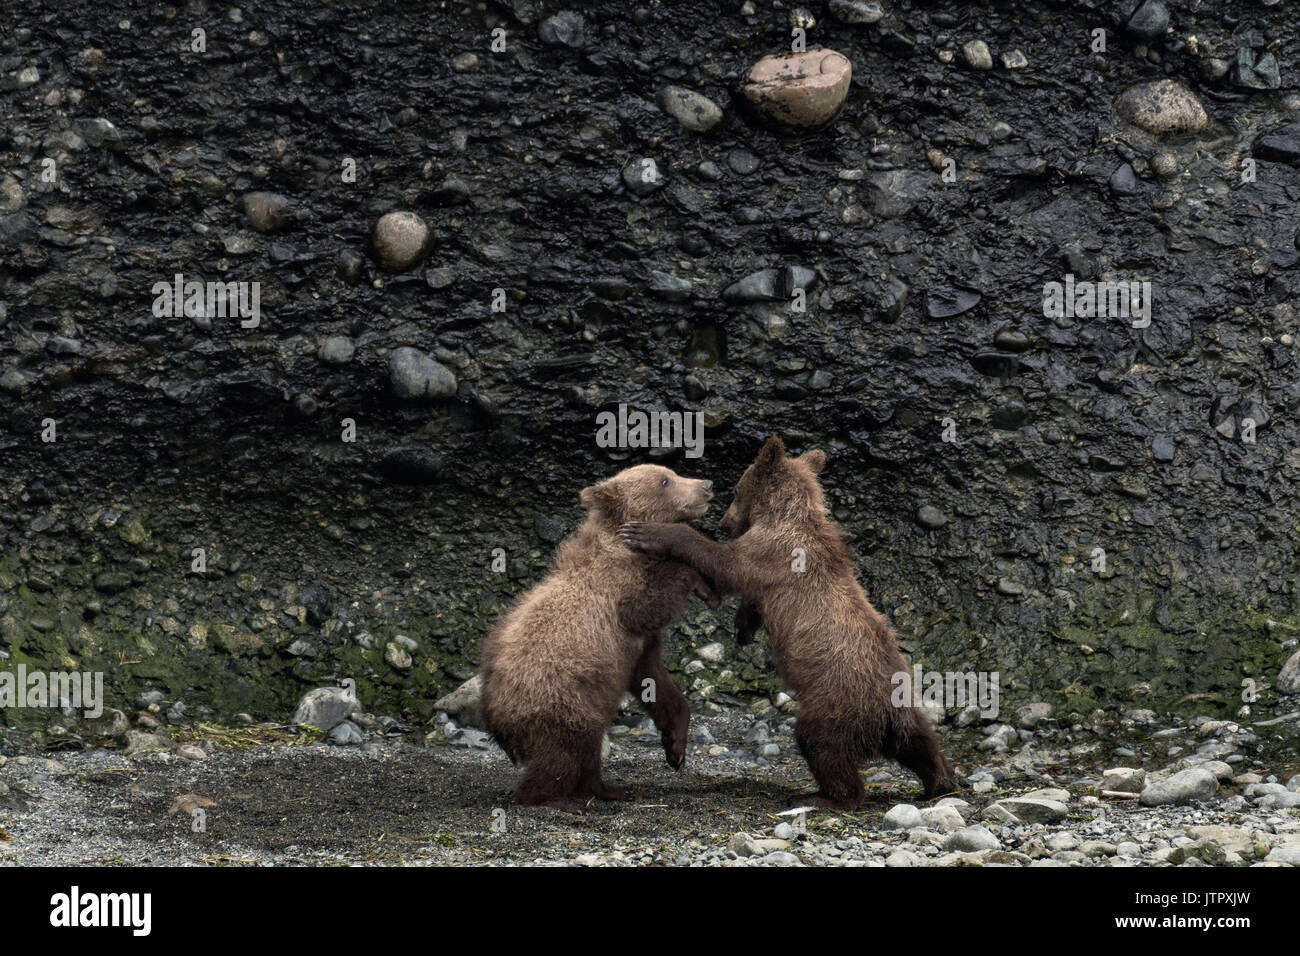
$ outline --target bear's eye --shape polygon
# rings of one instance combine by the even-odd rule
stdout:
[[[665,476],[661,481],[661,487],[666,488],[670,485],[670,479]]]

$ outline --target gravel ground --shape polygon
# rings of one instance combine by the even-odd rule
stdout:
[[[187,759],[170,750],[137,753],[100,749],[56,755],[0,758],[0,863],[7,865],[792,865],[907,866],[964,865],[1172,866],[1300,865],[1300,766],[1292,721],[1260,727],[1202,717],[1186,723],[1133,710],[1113,727],[1058,726],[1050,718],[1029,729],[1000,724],[944,730],[945,746],[965,780],[961,794],[922,804],[916,781],[893,765],[863,767],[869,798],[859,812],[782,815],[793,796],[813,785],[791,737],[792,718],[778,713],[763,718],[735,709],[695,715],[687,770],[675,774],[662,763],[657,736],[639,715],[628,715],[612,729],[606,775],[637,793],[631,804],[593,804],[583,817],[511,805],[510,792],[518,773],[492,742],[444,722],[425,738],[369,735],[357,747],[298,741],[281,731],[283,743],[227,748],[216,734],[196,737],[202,759]],[[1129,785],[1141,787],[1142,799],[1098,795],[1124,777],[1102,775],[1116,766],[1129,768]],[[1162,785],[1177,803],[1145,806]],[[196,802],[205,813],[204,832],[194,832]]]

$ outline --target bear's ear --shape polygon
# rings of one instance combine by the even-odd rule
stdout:
[[[823,469],[827,459],[826,453],[818,448],[807,452],[800,456],[797,460],[804,463],[810,468],[814,475],[818,475]]]
[[[583,489],[580,493],[580,503],[590,512],[600,512],[614,521],[621,523],[623,518],[621,497],[613,486],[608,480]]]
[[[775,435],[766,440],[755,461],[755,465],[761,470],[766,470],[772,467],[785,458],[786,452],[785,447],[781,439]]]

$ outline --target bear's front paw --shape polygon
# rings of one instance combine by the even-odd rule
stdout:
[[[661,531],[648,524],[639,522],[630,522],[620,527],[619,535],[624,544],[633,551],[652,554],[662,554],[667,552],[668,544],[664,539]]]

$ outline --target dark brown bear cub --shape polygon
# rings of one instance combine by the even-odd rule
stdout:
[[[517,803],[581,812],[590,798],[629,799],[627,794],[602,782],[599,756],[604,731],[615,718],[622,693],[628,690],[644,701],[660,732],[668,764],[679,770],[685,761],[689,708],[660,661],[661,630],[679,615],[693,590],[718,607],[718,597],[693,568],[673,560],[631,552],[618,538],[619,525],[627,521],[679,522],[702,517],[712,496],[712,482],[684,478],[661,466],[640,464],[582,491],[579,498],[589,514],[580,528],[560,545],[549,577],[521,597],[487,637],[481,654],[482,705],[486,726],[513,761],[524,765],[524,775],[514,794]],[[645,679],[653,681],[653,694],[647,696]]]
[[[851,553],[826,509],[818,477],[827,457],[819,450],[789,459],[779,438],[772,437],[742,477],[721,526],[734,540],[718,543],[683,525],[628,523],[620,532],[632,549],[664,555],[692,564],[723,593],[735,593],[757,609],[768,631],[774,661],[785,683],[797,692],[800,705],[794,735],[820,789],[802,801],[847,810],[858,808],[865,795],[857,767],[865,757],[892,757],[921,777],[927,798],[957,789],[925,714],[917,708],[891,705],[892,676],[908,670],[887,619],[871,605],[855,574]]]

